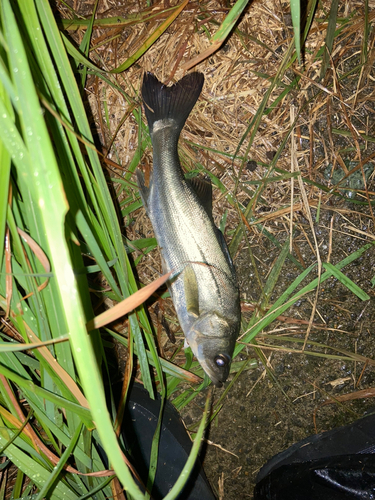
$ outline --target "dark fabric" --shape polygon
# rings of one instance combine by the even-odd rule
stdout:
[[[369,500],[375,499],[375,455],[360,455],[351,455],[331,457],[313,461],[284,465],[274,470],[257,484],[254,491],[254,500],[344,500],[348,499]]]
[[[257,483],[254,493],[254,500],[295,500],[324,499],[328,500],[345,499],[375,499],[375,415],[369,415],[347,426],[338,428],[331,431],[309,437],[293,445],[289,448],[270,459],[262,468],[257,477]]]
[[[156,427],[160,409],[160,397],[155,400],[150,399],[147,391],[140,384],[134,384],[129,396],[122,428],[122,435],[131,460],[142,480],[146,485],[150,460],[151,445]],[[183,469],[191,449],[192,443],[177,411],[171,403],[167,402],[163,415],[161,435],[159,445],[158,463],[152,496],[153,500],[158,500],[164,498],[173,486]],[[199,460],[178,500],[215,500],[215,496],[209,484]]]

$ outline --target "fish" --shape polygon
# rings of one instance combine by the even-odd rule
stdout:
[[[180,324],[186,340],[204,371],[216,387],[221,387],[228,377],[235,345],[239,333],[241,317],[239,289],[235,269],[223,235],[214,222],[212,211],[212,185],[209,178],[197,177],[186,179],[180,164],[178,153],[178,141],[185,122],[199,97],[204,83],[204,75],[198,72],[191,72],[171,86],[164,85],[151,73],[144,74],[141,92],[153,149],[153,168],[147,183],[143,171],[137,168],[137,183],[144,206],[152,224],[162,258],[163,272],[174,271],[167,283]]]

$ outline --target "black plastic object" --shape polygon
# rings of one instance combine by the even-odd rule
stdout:
[[[122,435],[131,460],[144,484],[146,484],[149,471],[151,446],[159,415],[161,401],[159,396],[155,401],[150,399],[147,391],[139,384],[134,384],[129,395],[122,427]],[[159,444],[158,464],[153,488],[151,494],[153,500],[160,500],[166,496],[177,480],[184,467],[192,447],[192,443],[177,411],[171,403],[167,402],[164,408],[161,433]],[[192,472],[184,489],[178,497],[178,500],[215,500],[216,498],[209,484],[199,459]]]
[[[257,477],[254,493],[254,500],[334,500],[356,499],[367,500],[375,499],[375,415],[373,414],[359,420],[348,426],[338,428],[331,431],[308,437],[275,456],[261,469]]]

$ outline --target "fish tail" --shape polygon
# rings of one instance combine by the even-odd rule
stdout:
[[[146,115],[151,135],[156,121],[170,119],[175,121],[179,134],[183,127],[202,90],[204,81],[204,77],[202,73],[194,72],[188,74],[172,86],[168,87],[163,84],[151,73],[145,73],[142,86],[142,96]]]

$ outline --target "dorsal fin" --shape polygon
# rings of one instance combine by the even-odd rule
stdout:
[[[212,220],[212,184],[210,179],[208,176],[202,177],[204,176],[198,176],[190,179],[188,181],[196,194],[207,213]]]

